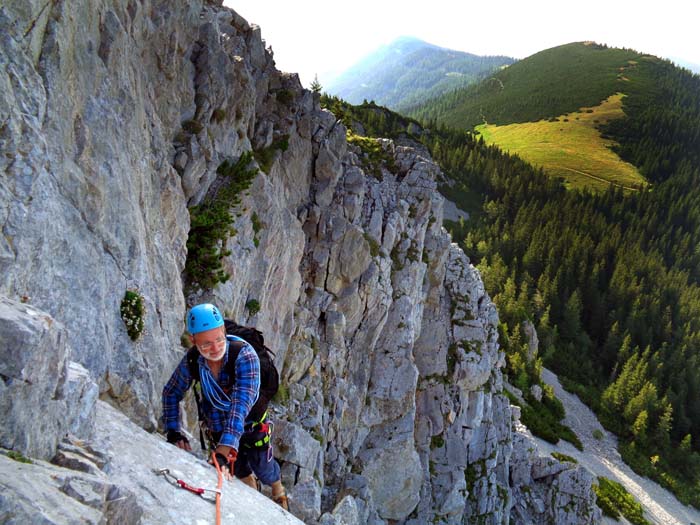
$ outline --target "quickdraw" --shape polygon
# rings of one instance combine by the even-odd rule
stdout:
[[[167,481],[173,485],[198,495],[208,501],[215,502],[209,497],[207,497],[206,493],[211,492],[217,497],[221,495],[221,488],[214,489],[195,487],[183,480],[178,478],[166,468],[153,470],[156,475],[162,475]]]

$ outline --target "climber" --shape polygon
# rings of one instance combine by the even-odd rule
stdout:
[[[270,426],[266,413],[256,422],[247,419],[260,391],[260,360],[254,348],[242,338],[226,334],[225,320],[216,306],[207,303],[194,306],[187,315],[187,329],[195,346],[180,362],[163,390],[163,420],[168,442],[184,450],[192,450],[188,440],[180,431],[179,403],[193,383],[202,425],[218,462],[225,472],[226,479],[231,479],[230,470],[245,483],[255,489],[257,480],[272,487],[272,499],[284,508],[288,509],[286,493],[281,481],[279,464],[273,459],[271,446],[269,442]],[[195,356],[194,365],[197,372],[193,373],[191,356]],[[261,434],[268,436],[263,440],[259,439]],[[198,388],[203,393],[199,400]],[[234,359],[233,363],[228,362],[230,356]]]

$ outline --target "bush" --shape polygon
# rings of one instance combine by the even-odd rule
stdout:
[[[638,525],[652,525],[644,517],[643,509],[640,503],[636,501],[632,495],[619,483],[604,477],[598,477],[598,485],[594,487],[597,497],[597,503],[605,515],[617,520],[622,515],[633,524]]]
[[[578,462],[576,459],[568,455],[561,453],[555,451],[550,454],[556,459],[562,462],[567,462],[577,464]]]
[[[240,194],[248,188],[257,174],[257,169],[248,169],[253,153],[245,152],[235,164],[225,160],[217,169],[217,173],[225,180],[217,192],[200,204],[190,208],[190,230],[187,242],[188,251],[184,274],[187,294],[202,289],[213,289],[217,284],[228,281],[229,275],[223,270],[223,259],[231,253],[224,247],[229,236],[235,235],[235,230],[232,226],[233,220],[230,209],[240,203]]]
[[[11,450],[7,452],[7,456],[15,461],[22,463],[32,464],[33,462],[32,460],[26,457],[21,453],[16,451]]]
[[[203,129],[203,125],[195,120],[185,120],[181,126],[183,130],[190,134],[195,135],[199,134]]]
[[[266,148],[254,151],[255,158],[259,165],[261,170],[269,174],[269,172],[275,159],[275,155],[277,151],[287,151],[289,144],[289,135],[284,135],[273,141],[271,145]]]
[[[127,290],[121,302],[120,311],[121,317],[126,327],[127,332],[130,338],[135,341],[139,338],[144,328],[144,322],[145,310],[143,297],[137,291]]]
[[[349,128],[346,137],[348,143],[358,146],[362,153],[360,158],[362,165],[364,171],[381,181],[382,179],[381,167],[384,165],[389,171],[395,171],[396,169],[393,157],[390,153],[384,150],[379,140],[354,134]]]
[[[220,108],[217,108],[212,112],[211,121],[218,123],[222,122],[226,117],[226,111]]]
[[[257,234],[262,230],[263,226],[262,222],[260,221],[259,217],[256,212],[253,212],[251,216],[251,222],[254,234],[253,241],[256,248],[259,246],[259,239]]]
[[[530,430],[534,435],[554,444],[558,443],[559,439],[563,439],[570,442],[579,450],[583,450],[583,446],[581,442],[574,432],[567,426],[563,425],[560,421],[565,415],[564,409],[560,402],[549,389],[545,388],[542,402],[538,402],[531,396],[527,397],[528,405],[522,408],[521,415],[521,420]]]
[[[290,90],[286,89],[282,89],[277,91],[275,95],[276,101],[288,107],[293,101],[294,99],[294,93]]]
[[[261,307],[261,306],[258,300],[254,299],[250,299],[245,305],[246,309],[248,309],[250,316],[254,316],[260,311]]]

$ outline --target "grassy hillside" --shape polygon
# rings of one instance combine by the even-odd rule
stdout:
[[[408,107],[453,90],[474,83],[505,65],[513,63],[514,59],[500,56],[486,57],[439,47],[411,37],[403,37],[381,48],[354,66],[324,87],[324,91],[342,98],[354,104],[359,104],[365,101],[374,101],[382,105],[398,109]]]
[[[479,124],[492,124],[501,125],[542,120],[573,112],[583,107],[593,107],[617,92],[625,92],[624,85],[628,82],[627,71],[643,60],[658,60],[630,50],[610,48],[592,43],[571,43],[540,52],[503,69],[479,84],[439,97],[409,111],[409,115],[423,121],[433,121],[460,129],[470,129]]]
[[[617,143],[604,137],[598,127],[624,116],[622,105],[623,94],[617,93],[596,106],[545,120],[500,126],[492,124],[475,126],[487,144],[495,144],[511,154],[516,154],[534,166],[543,168],[548,175],[564,179],[568,188],[588,188],[604,190],[612,183],[625,189],[635,191],[646,184],[636,167],[624,161],[609,148]]]

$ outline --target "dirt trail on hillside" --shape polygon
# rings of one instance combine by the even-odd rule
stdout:
[[[608,184],[612,184],[615,186],[625,189],[633,191],[639,191],[639,187],[631,187],[602,178],[586,172],[575,169],[562,166],[551,166],[557,169],[567,170],[601,182]]]
[[[556,451],[572,456],[596,476],[602,476],[618,481],[644,506],[646,513],[645,517],[652,523],[663,525],[687,525],[691,523],[700,524],[700,511],[682,504],[668,491],[656,483],[635,473],[622,460],[617,448],[617,440],[615,436],[603,429],[593,412],[574,395],[565,391],[561,386],[555,374],[543,368],[542,377],[543,381],[552,386],[556,395],[562,402],[566,410],[565,424],[572,428],[583,444],[585,450],[579,451],[569,443],[562,440],[556,446],[535,437],[540,453],[549,454]],[[603,439],[597,439],[592,435],[596,429],[602,433]],[[605,523],[615,523],[612,519]]]

